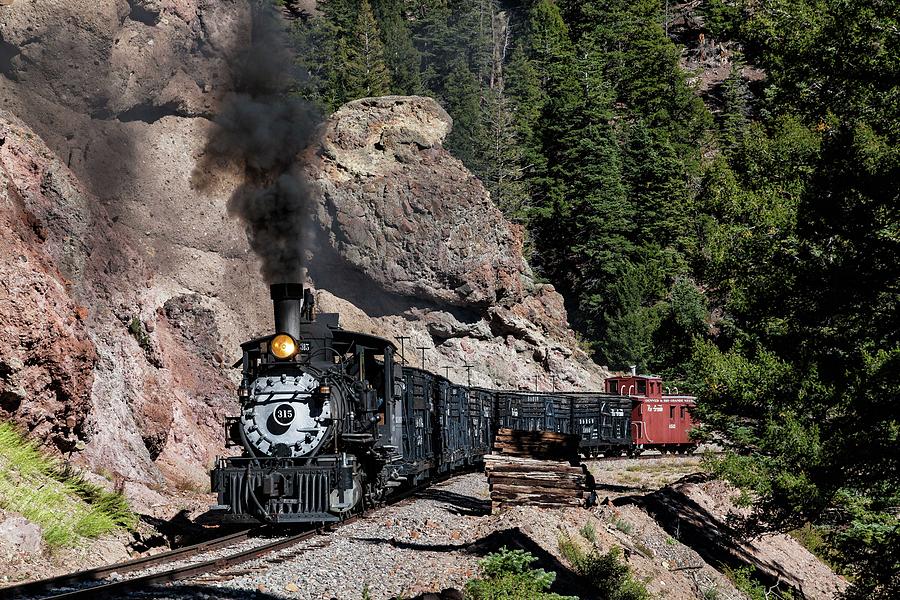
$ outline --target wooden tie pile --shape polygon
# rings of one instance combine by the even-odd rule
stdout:
[[[500,429],[494,443],[494,453],[485,457],[485,468],[491,491],[492,508],[494,512],[513,505],[529,505],[545,507],[583,506],[592,495],[593,481],[585,466],[580,464],[578,454],[578,436],[547,432]]]

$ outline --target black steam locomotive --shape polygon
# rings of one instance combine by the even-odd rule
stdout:
[[[496,427],[507,426],[521,429],[563,431],[579,434],[583,451],[589,455],[630,446],[630,397],[600,393],[537,393],[505,392],[462,386],[429,372],[397,363],[394,344],[385,339],[339,328],[338,314],[314,314],[312,294],[297,284],[272,285],[276,333],[242,344],[242,380],[239,390],[241,415],[226,418],[226,444],[243,448],[241,457],[219,457],[211,474],[212,490],[218,493],[218,505],[211,507],[219,520],[226,522],[267,522],[288,523],[336,521],[399,490],[421,485],[434,477],[480,462],[490,449]]]

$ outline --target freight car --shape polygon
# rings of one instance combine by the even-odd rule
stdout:
[[[651,405],[651,398],[618,392],[560,393],[506,392],[458,385],[444,377],[399,363],[395,358],[396,347],[386,339],[340,328],[337,314],[314,314],[313,295],[296,283],[271,285],[275,316],[275,333],[243,343],[241,360],[234,365],[243,369],[239,389],[240,415],[225,418],[226,445],[241,447],[241,456],[219,457],[211,474],[212,489],[219,497],[211,513],[222,522],[314,523],[335,521],[404,489],[424,485],[432,478],[483,462],[498,426],[535,430],[547,430],[579,434],[584,455],[615,454],[644,450],[647,432],[656,435],[653,410],[634,428],[635,406]]]

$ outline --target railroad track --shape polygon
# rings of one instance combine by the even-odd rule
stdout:
[[[718,450],[707,450],[686,454],[675,454],[671,453],[665,454],[643,454],[636,456],[630,456],[626,455],[618,456],[611,456],[583,457],[582,460],[586,462],[591,461],[612,461],[639,460],[655,460],[668,459],[673,460],[695,458],[701,458],[706,454],[719,455],[724,454],[724,451]]]
[[[251,572],[256,569],[237,571],[228,569],[286,549],[319,536],[325,537],[338,528],[364,518],[373,511],[388,505],[395,506],[412,500],[415,495],[430,486],[470,471],[465,469],[453,474],[437,477],[427,486],[419,486],[397,494],[386,503],[380,503],[327,528],[313,529],[221,556],[203,557],[204,554],[211,553],[245,542],[268,531],[266,527],[243,530],[186,547],[110,565],[8,587],[0,588],[0,599],[90,600],[104,598],[121,598],[123,594],[181,580],[194,579],[204,575],[210,576],[204,581],[222,581]],[[311,546],[294,552],[280,554],[267,560],[271,562],[284,562],[317,546]],[[173,567],[121,579],[121,574],[138,572],[174,563]],[[200,558],[191,562],[180,563]]]
[[[181,580],[192,579],[207,575],[206,581],[226,580],[252,571],[227,571],[231,568],[286,549],[319,536],[326,536],[336,528],[365,517],[374,510],[385,505],[379,504],[332,526],[329,530],[318,529],[310,530],[219,556],[204,556],[248,541],[267,532],[265,527],[244,530],[215,538],[186,547],[110,565],[8,587],[0,588],[0,600],[43,598],[57,600],[108,598],[119,598],[125,593]],[[430,486],[471,471],[471,468],[456,473],[435,478],[429,485],[408,490],[393,497],[387,504],[397,505],[410,500],[419,492]],[[589,461],[649,460],[667,458],[685,458],[685,455],[654,454],[635,457],[599,457],[583,459]],[[305,548],[296,552],[281,554],[268,560],[272,562],[282,562],[309,550]],[[166,565],[175,565],[161,570],[151,569]],[[122,574],[137,573],[134,577],[122,577]]]
[[[203,556],[228,547],[241,544],[261,534],[261,530],[245,530],[179,549],[111,565],[0,589],[0,596],[3,600],[18,598],[73,599],[116,598],[127,592],[175,581],[194,578],[199,576],[224,570],[285,549],[323,534],[322,530],[310,530],[220,556]],[[148,570],[155,566],[174,564],[173,567],[141,574],[128,578],[109,579],[128,573]],[[287,559],[305,550],[287,556],[280,556],[277,560]],[[241,573],[234,573],[230,576],[236,576]]]

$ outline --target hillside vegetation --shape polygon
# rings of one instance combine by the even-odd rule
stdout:
[[[10,424],[0,422],[0,508],[21,514],[30,521],[41,526],[43,539],[52,548],[76,545],[85,538],[94,538],[116,530],[133,528],[137,520],[122,495],[108,492],[84,480],[80,473],[62,464],[58,460],[45,455],[34,442],[27,442]]]
[[[508,218],[527,227],[531,263],[564,294],[574,325],[602,364],[657,371],[697,392],[706,434],[718,433],[739,452],[713,465],[720,473],[756,492],[761,528],[791,529],[811,521],[824,534],[828,551],[853,579],[857,597],[890,598],[900,592],[900,465],[897,454],[900,421],[898,417],[900,212],[900,5],[852,0],[703,0],[690,15],[700,28],[685,34],[728,43],[731,75],[701,98],[681,64],[683,48],[672,40],[673,8],[661,0],[608,1],[386,0],[319,0],[319,15],[294,22],[297,52],[309,75],[297,91],[328,111],[357,96],[421,93],[439,98],[455,121],[447,146],[483,180]],[[746,64],[766,73],[760,82],[744,76]]]

